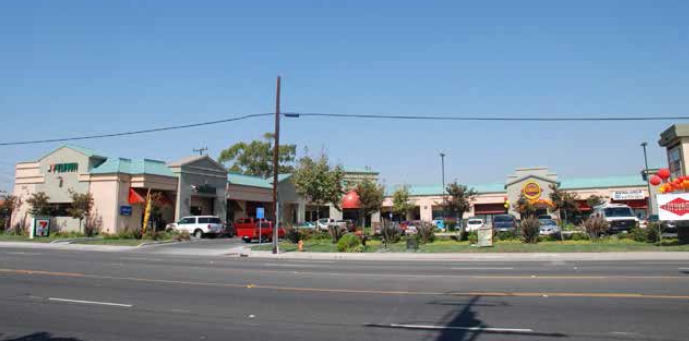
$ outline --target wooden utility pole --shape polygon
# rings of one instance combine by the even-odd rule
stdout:
[[[281,77],[278,75],[276,83],[276,98],[275,121],[275,131],[273,163],[273,209],[275,220],[273,231],[273,237],[272,239],[273,243],[272,254],[278,254],[278,240],[279,218],[279,206],[277,192],[279,167],[280,125],[280,101]]]
[[[193,151],[194,153],[198,152],[200,154],[198,155],[203,155],[204,152],[208,150],[208,148],[206,147],[202,147],[198,149],[194,148]]]

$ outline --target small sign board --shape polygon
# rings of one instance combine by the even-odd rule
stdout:
[[[50,220],[47,218],[35,218],[34,221],[33,237],[48,237],[49,235]]]
[[[256,208],[256,218],[259,219],[264,219],[265,217],[265,212],[263,207],[260,207]]]
[[[478,244],[476,244],[480,247],[485,247],[492,246],[492,228],[488,227],[483,227],[478,229]]]
[[[132,206],[125,205],[121,205],[123,206],[120,206],[120,215],[125,216],[131,216],[132,214]]]

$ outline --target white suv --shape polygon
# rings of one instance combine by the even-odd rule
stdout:
[[[608,232],[613,233],[631,230],[639,225],[639,220],[629,206],[621,204],[607,204],[594,207],[591,216],[605,219],[610,225]]]
[[[224,226],[220,218],[216,216],[190,216],[181,218],[178,222],[174,223],[168,224],[166,228],[181,232],[185,231],[193,235],[198,238],[202,238],[205,234],[219,234],[223,232]]]

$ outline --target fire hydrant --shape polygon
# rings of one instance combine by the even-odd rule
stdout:
[[[303,252],[303,241],[301,240],[299,240],[298,244],[298,248],[299,252]]]

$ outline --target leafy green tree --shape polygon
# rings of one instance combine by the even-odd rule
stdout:
[[[598,206],[605,204],[605,198],[601,196],[595,195],[590,195],[586,200],[588,206],[592,208]]]
[[[300,159],[297,167],[294,171],[291,179],[298,194],[304,197],[312,203],[319,206],[331,204],[337,209],[341,211],[340,204],[344,191],[343,183],[344,177],[344,171],[341,166],[331,166],[326,155],[322,155],[316,159],[306,156]]]
[[[34,216],[42,216],[49,215],[53,212],[49,201],[49,196],[47,196],[45,192],[36,192],[32,193],[26,201],[30,206],[29,213]]]
[[[3,229],[9,230],[11,226],[11,221],[12,213],[20,208],[22,204],[22,200],[18,197],[14,195],[10,194],[3,195],[3,200],[0,206],[0,216],[4,216],[5,218]]]
[[[551,189],[550,198],[554,206],[554,209],[564,214],[564,224],[568,218],[572,218],[575,214],[579,212],[577,204],[578,199],[578,195],[575,193],[568,192],[561,189],[555,183],[550,186]]]
[[[71,190],[69,191],[72,201],[72,207],[68,208],[67,212],[71,217],[79,220],[79,226],[81,230],[83,228],[84,233],[89,236],[92,234],[93,230],[84,225],[82,228],[82,224],[85,219],[88,220],[94,205],[94,200],[91,193],[79,193]]]
[[[404,185],[395,190],[392,197],[393,204],[392,209],[395,214],[404,216],[403,220],[407,220],[407,214],[413,210],[416,205],[410,201],[410,197],[409,186]]]
[[[366,217],[371,214],[380,211],[380,209],[384,200],[385,192],[384,186],[369,179],[365,179],[356,185],[354,189],[359,197],[359,206],[361,225],[363,228],[366,223]]]
[[[232,163],[228,168],[228,171],[251,175],[258,175],[266,178],[273,175],[273,155],[274,134],[270,133],[265,133],[262,140],[255,140],[248,143],[244,142],[239,142],[221,151],[217,161],[222,164]],[[293,162],[295,161],[296,149],[296,145],[281,145],[279,156],[279,173],[292,173],[294,170]]]
[[[520,215],[521,220],[536,216],[537,209],[532,201],[527,198],[522,194],[518,200],[513,205],[513,207]]]
[[[446,186],[447,196],[445,200],[444,209],[449,213],[457,217],[460,223],[463,218],[464,213],[470,210],[472,206],[472,202],[476,199],[478,192],[472,188],[465,185],[459,184],[456,181]]]

